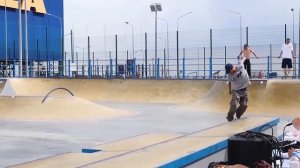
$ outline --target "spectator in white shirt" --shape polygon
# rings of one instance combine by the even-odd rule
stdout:
[[[292,59],[294,56],[293,48],[293,44],[291,43],[290,42],[290,38],[287,38],[285,44],[282,45],[282,47],[280,55],[278,58],[282,58],[282,66],[281,66],[284,71],[284,76],[285,80],[290,74],[290,71],[292,67]]]

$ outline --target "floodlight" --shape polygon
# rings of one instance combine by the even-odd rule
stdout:
[[[155,5],[157,6],[156,7],[157,11],[162,11],[162,7],[160,3]]]
[[[154,12],[156,11],[156,8],[154,4],[152,4],[151,6],[150,4],[151,11]]]

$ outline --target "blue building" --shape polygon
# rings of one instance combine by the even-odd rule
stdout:
[[[64,14],[63,9],[63,0],[26,0],[22,0],[22,44],[23,52],[22,56],[25,61],[25,2],[26,1],[28,30],[28,51],[29,61],[62,61],[63,59]],[[2,62],[6,60],[6,50],[7,52],[7,57],[10,62],[14,60],[19,61],[19,46],[18,23],[19,14],[18,5],[18,1],[14,0],[0,0],[0,61]],[[4,49],[7,45],[7,50]],[[7,28],[7,34],[6,31],[6,26]],[[7,44],[6,41],[6,36],[7,38]]]

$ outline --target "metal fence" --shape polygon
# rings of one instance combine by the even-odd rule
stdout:
[[[50,55],[64,52],[50,50],[44,51],[39,50],[38,46],[47,42],[37,45],[36,49],[30,49],[30,55],[28,74],[29,77],[52,77],[75,78],[136,78],[199,79],[223,78],[225,76],[224,65],[229,62],[233,64],[237,62],[237,57],[241,50],[239,33],[239,29],[231,28],[226,29],[211,29],[206,31],[186,32],[179,32],[179,36],[176,36],[176,32],[163,32],[158,33],[159,40],[158,45],[157,56],[155,56],[154,43],[154,35],[150,33],[141,33],[132,39],[127,35],[102,36],[88,37],[80,37],[74,36],[72,32],[64,38],[64,45],[65,51],[63,57],[63,61],[56,61],[58,60]],[[281,67],[281,59],[276,58],[280,55],[281,46],[287,36],[294,40],[294,42],[299,41],[298,32],[293,33],[290,25],[278,25],[280,26],[260,27],[245,27],[243,33],[243,43],[248,43],[255,53],[258,55],[259,59],[251,58],[252,72],[251,76],[255,78],[269,78],[284,76]],[[5,76],[16,77],[20,76],[20,69],[15,49],[9,49],[8,66],[5,61],[0,62],[0,75]],[[294,43],[294,49],[297,56],[293,61],[293,67],[292,76],[296,78],[300,77],[299,70],[299,58],[298,49],[299,43]],[[22,66],[22,75],[26,77],[26,67]],[[177,53],[177,41],[179,47]],[[167,39],[166,33],[170,34]],[[296,36],[291,37],[292,33]]]

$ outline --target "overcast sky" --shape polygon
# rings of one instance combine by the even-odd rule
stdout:
[[[65,32],[73,28],[77,36],[96,35],[102,36],[106,25],[106,34],[121,34],[132,29],[123,22],[127,21],[133,24],[135,31],[141,31],[154,32],[154,13],[150,12],[150,3],[161,3],[163,11],[158,13],[159,17],[168,20],[170,31],[175,31],[177,26],[177,18],[182,15],[190,11],[193,13],[181,18],[179,26],[180,31],[194,31],[212,28],[214,29],[239,27],[239,15],[228,11],[231,10],[241,13],[243,26],[255,27],[260,26],[268,26],[284,24],[292,24],[292,15],[291,8],[295,8],[295,20],[298,24],[299,0],[161,0],[157,1],[149,0],[86,0],[82,1],[76,0],[64,0],[65,26]],[[159,30],[164,28],[166,23],[158,21]]]

